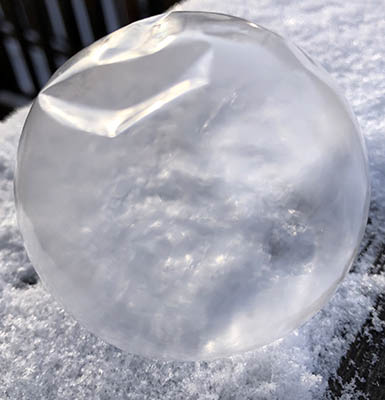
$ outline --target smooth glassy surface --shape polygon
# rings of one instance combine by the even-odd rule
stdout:
[[[126,351],[154,358],[196,360],[224,357],[264,345],[292,331],[322,307],[351,265],[365,227],[369,197],[367,166],[364,145],[354,118],[325,71],[299,49],[268,30],[234,17],[207,13],[179,12],[146,19],[121,29],[85,49],[61,67],[36,99],[25,125],[19,148],[15,188],[19,223],[30,258],[45,284],[66,309],[93,333]]]

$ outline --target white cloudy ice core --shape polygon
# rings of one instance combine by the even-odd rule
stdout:
[[[46,285],[70,313],[92,332],[123,350],[153,358],[194,360],[219,358],[259,347],[287,334],[320,309],[330,296],[351,265],[365,227],[369,197],[367,164],[363,142],[353,116],[326,73],[303,52],[272,32],[239,19],[216,14],[178,12],[144,20],[124,28],[95,43],[67,62],[40,93],[27,119],[19,148],[16,187],[18,217],[28,254]]]

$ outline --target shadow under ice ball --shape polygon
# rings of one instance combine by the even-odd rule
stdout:
[[[28,253],[41,278],[65,308],[92,332],[125,351],[155,358],[190,360],[211,359],[239,353],[274,341],[300,325],[326,302],[351,265],[363,233],[367,217],[369,193],[367,164],[363,141],[353,115],[324,71],[299,49],[266,29],[233,17],[209,13],[177,12],[140,21],[109,35],[79,53],[60,68],[38,96],[27,119],[19,146],[16,185],[18,219]]]

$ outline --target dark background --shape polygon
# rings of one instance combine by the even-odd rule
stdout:
[[[0,119],[2,119],[15,108],[27,103],[33,99],[55,70],[76,52],[98,39],[115,30],[134,21],[163,12],[176,2],[176,0],[0,0]]]

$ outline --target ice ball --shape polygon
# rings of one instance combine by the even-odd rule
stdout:
[[[321,308],[347,272],[359,246],[367,218],[369,193],[367,163],[363,140],[354,117],[326,72],[301,50],[269,30],[232,16],[195,12],[173,12],[137,22],[112,33],[74,56],[55,74],[36,99],[25,124],[19,146],[16,183],[18,221],[30,259],[50,291],[75,318],[100,338],[126,351],[155,359],[206,360],[224,357],[263,346],[289,333]]]

